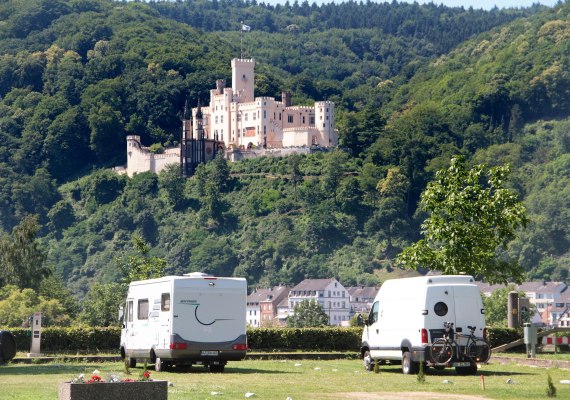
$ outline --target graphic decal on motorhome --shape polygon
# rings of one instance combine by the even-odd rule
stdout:
[[[194,312],[196,321],[202,325],[207,326],[213,325],[215,322],[220,321],[229,321],[234,319],[227,318],[217,318],[215,319],[211,322],[205,323],[207,322],[202,322],[198,316],[198,309],[200,305],[196,300],[182,300],[181,299],[180,304],[195,306],[195,310]]]

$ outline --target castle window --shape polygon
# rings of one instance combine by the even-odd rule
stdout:
[[[305,122],[305,116],[303,116],[302,119],[302,123],[304,126]]]
[[[248,121],[248,113],[245,113],[245,121]]]
[[[288,117],[288,123],[293,123],[294,121],[294,116],[289,114]]]
[[[279,117],[280,122],[282,118],[281,113],[280,112]]]
[[[315,124],[315,120],[314,116],[310,116],[310,125],[314,125]]]
[[[323,128],[327,127],[326,126],[326,123],[323,123]]]
[[[220,123],[223,123],[223,116],[224,115],[220,116]],[[328,117],[327,118],[328,120]]]
[[[215,122],[217,125],[218,121],[218,116],[216,116],[215,118]]]
[[[267,118],[266,114],[266,110],[264,110],[263,113],[263,117],[264,119]]]

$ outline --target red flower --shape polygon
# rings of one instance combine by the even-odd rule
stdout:
[[[143,372],[143,376],[145,379],[149,379],[150,377],[150,373],[149,371],[145,371]]]
[[[92,375],[91,379],[88,380],[87,383],[93,383],[104,382],[104,380],[98,375]]]

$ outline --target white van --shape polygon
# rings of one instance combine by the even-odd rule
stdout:
[[[366,370],[372,370],[375,363],[401,363],[403,373],[408,374],[418,373],[420,362],[426,367],[433,366],[437,368],[455,367],[458,374],[474,374],[477,370],[476,363],[463,357],[461,352],[457,352],[449,363],[442,365],[432,363],[430,355],[430,346],[435,340],[444,336],[445,332],[444,323],[453,323],[456,332],[467,336],[470,332],[469,328],[474,328],[474,335],[482,338],[486,337],[484,310],[480,293],[472,276],[462,275],[449,275],[447,276],[432,276],[387,280],[381,287],[375,299],[363,331],[360,354]],[[458,343],[467,339],[456,337]]]
[[[124,312],[120,348],[122,358],[127,360],[129,367],[135,367],[137,360],[154,362],[157,372],[164,366],[201,364],[208,367],[213,372],[223,372],[226,362],[242,360],[245,356],[247,348],[246,325],[246,308],[247,284],[245,278],[227,278],[215,277],[200,273],[194,273],[183,276],[173,276],[132,282],[129,286]]]

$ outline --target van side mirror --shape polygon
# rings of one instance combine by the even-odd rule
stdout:
[[[124,322],[124,310],[122,306],[120,306],[118,312],[118,319],[120,324],[123,328],[125,327]]]

